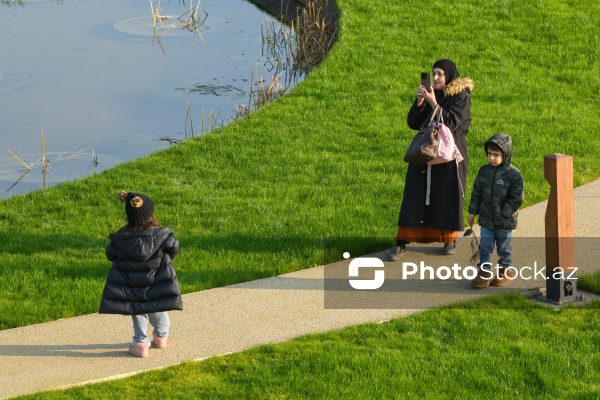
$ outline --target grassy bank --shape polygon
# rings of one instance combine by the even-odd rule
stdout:
[[[576,186],[600,176],[597,150],[600,140],[594,132],[599,118],[599,30],[594,18],[600,7],[594,0],[573,2],[557,0],[488,3],[476,0],[455,2],[451,6],[439,0],[420,2],[372,2],[364,0],[340,0],[340,39],[327,59],[288,95],[241,120],[219,130],[90,177],[0,201],[0,329],[96,312],[109,263],[103,258],[108,234],[124,224],[123,206],[116,200],[119,190],[143,191],[155,200],[158,220],[173,229],[183,248],[175,263],[185,293],[282,273],[322,263],[322,239],[331,236],[389,237],[392,244],[406,166],[402,161],[403,152],[413,134],[406,126],[406,113],[414,97],[420,71],[429,70],[436,58],[453,58],[462,74],[474,79],[472,131],[468,134],[471,162],[468,186],[472,185],[477,168],[486,162],[481,146],[488,137],[501,130],[514,136],[514,162],[526,178],[526,206],[545,199],[549,188],[543,177],[543,156],[554,153],[573,155]],[[381,249],[380,240],[372,245]]]

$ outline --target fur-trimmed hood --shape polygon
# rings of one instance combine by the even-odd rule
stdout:
[[[443,88],[444,96],[449,97],[459,93],[465,90],[472,91],[474,86],[471,78],[467,77],[463,78],[460,77],[455,79]]]

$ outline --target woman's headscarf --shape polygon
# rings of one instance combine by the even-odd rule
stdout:
[[[437,61],[433,65],[432,69],[436,68],[440,68],[444,71],[445,81],[445,85],[447,85],[455,79],[461,77],[454,62],[448,59],[442,59]]]

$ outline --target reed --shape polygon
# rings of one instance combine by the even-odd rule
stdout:
[[[307,73],[322,61],[334,44],[337,39],[338,31],[338,19],[337,14],[327,14],[326,10],[321,1],[309,0],[304,8],[299,11],[296,21],[292,23],[292,37],[295,38],[293,57],[293,70]]]
[[[6,150],[16,159],[29,170],[31,170],[31,167],[27,164],[20,158],[14,153],[12,151],[5,147]]]
[[[296,79],[306,74],[323,60],[337,39],[338,25],[337,15],[326,14],[327,1],[324,7],[321,1],[309,0],[304,8],[298,8],[296,20],[288,27],[281,23],[278,27],[274,21],[261,26],[262,56],[266,58],[264,65],[266,69],[265,76],[257,71],[252,71],[248,102],[242,103],[231,118],[224,118],[209,111],[207,116],[202,106],[201,134],[207,133],[226,124],[232,120],[238,120],[285,94]],[[190,10],[179,17],[178,28],[184,28],[197,33],[205,44],[200,31],[208,14],[200,8],[200,0],[194,8],[190,2]],[[164,26],[162,21],[173,17],[160,15],[160,0],[155,7],[150,3],[153,18],[154,40],[153,45],[157,42],[164,54],[164,49],[160,40]],[[191,109],[188,104],[186,116],[184,134],[186,139],[195,136]],[[156,30],[160,25],[160,31]]]
[[[185,126],[185,131],[184,129],[185,137],[186,139],[194,136],[194,130],[192,116],[192,111],[191,107],[188,102],[187,107],[186,117]]]
[[[152,14],[153,24],[153,30],[154,34],[153,39],[153,50],[156,42],[159,45],[163,53],[165,53],[165,51],[160,40],[164,27],[162,20],[168,18],[160,15],[160,0],[159,0],[155,9],[151,0],[150,5]],[[157,30],[157,22],[161,23],[160,24],[160,34]]]
[[[1,0],[0,4],[4,6],[8,6],[8,7],[16,5],[23,6],[25,6],[25,1],[21,0]]]
[[[262,49],[262,56],[266,57],[265,66],[268,72],[272,72],[276,75],[284,74],[284,82],[290,83],[297,77],[297,73],[293,69],[294,61],[294,39],[292,41],[290,29],[284,26],[276,27],[276,22],[272,21],[265,25],[261,25]]]
[[[201,30],[208,15],[208,13],[200,7],[201,0],[199,0],[195,7],[192,0],[190,3],[190,9],[178,17],[177,16],[178,23],[169,25],[166,27],[172,29],[186,29],[193,33],[195,33],[199,36],[205,47],[207,46],[201,34]],[[163,21],[173,19],[173,16],[165,15],[161,15],[160,12],[161,0],[157,0],[156,8],[151,0],[150,4],[153,22],[152,25],[154,35],[153,38],[153,50],[155,43],[159,45],[164,54],[165,50],[160,39],[165,28]],[[160,24],[159,31],[157,29]]]
[[[42,128],[41,133],[42,152],[41,159],[41,167],[45,178],[45,172],[46,174],[47,167],[50,162],[46,155],[45,144],[45,138],[44,131]]]
[[[224,126],[228,121],[219,114],[214,114],[212,110],[208,110],[208,116],[206,113],[203,106],[202,107],[201,116],[202,120],[201,125],[201,134],[207,133],[213,130]]]
[[[92,148],[92,164],[94,174],[96,171],[96,167],[97,167],[99,163],[98,160],[97,155],[94,148]]]
[[[7,191],[8,192],[22,180],[33,167],[40,165],[43,178],[43,187],[46,187],[46,174],[49,169],[51,160],[47,155],[45,143],[45,134],[43,128],[41,131],[41,157],[32,163],[28,164],[13,152],[9,149],[5,147],[8,153],[10,154],[27,169],[10,187]],[[54,158],[53,163],[64,160],[83,157],[85,152],[89,148],[82,148],[76,149],[81,145],[77,145],[61,153],[60,153]],[[97,157],[93,152],[92,156],[94,169],[97,164]]]
[[[304,8],[298,8],[296,18],[291,24],[291,29],[282,25],[277,28],[274,22],[261,27],[263,53],[267,58],[265,66],[276,74],[284,74],[284,82],[289,83],[294,79],[306,74],[321,62],[335,43],[338,35],[338,14],[326,14],[327,1],[324,8],[322,1],[309,0]]]
[[[283,86],[280,81],[281,73],[269,78],[268,72],[263,79],[263,74],[253,71],[251,78],[251,87],[249,93],[249,97],[248,104],[241,104],[239,109],[236,110],[235,119],[242,118],[254,111],[260,108],[266,104],[275,100],[286,93],[289,88],[289,85]]]
[[[274,21],[261,26],[262,48],[262,55],[267,58],[264,64],[267,71],[265,78],[257,72],[252,73],[248,104],[242,104],[236,112],[235,119],[241,118],[283,95],[289,90],[291,83],[301,76],[306,74],[323,60],[337,39],[338,25],[337,15],[326,13],[326,2],[324,7],[321,1],[309,0],[304,8],[298,8],[297,17],[289,29],[283,23],[277,28]],[[272,73],[271,79],[268,74]]]
[[[197,4],[194,8],[193,3],[194,2],[190,2],[190,10],[178,17],[179,23],[177,27],[187,29],[193,33],[197,33],[203,43],[205,47],[207,47],[206,43],[203,38],[201,32],[201,27],[204,27],[204,23],[209,14],[205,10],[201,9],[200,6],[201,1],[199,0]]]

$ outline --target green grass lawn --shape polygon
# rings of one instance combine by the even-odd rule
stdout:
[[[515,164],[522,171],[526,184],[526,206],[546,199],[549,187],[543,176],[543,156],[554,153],[573,155],[576,186],[600,177],[598,152],[600,136],[595,134],[600,115],[599,30],[594,18],[600,7],[596,0],[572,2],[557,0],[488,3],[479,1],[440,2],[375,2],[363,0],[343,0],[338,3],[341,16],[338,42],[324,62],[288,95],[248,116],[219,130],[86,178],[0,201],[0,329],[96,312],[109,263],[103,258],[108,235],[126,222],[123,207],[116,199],[120,190],[142,191],[155,199],[157,218],[174,231],[183,248],[175,263],[185,293],[274,275],[322,264],[324,237],[390,238],[389,244],[373,241],[373,251],[393,243],[406,166],[402,161],[403,152],[414,133],[406,126],[406,117],[422,70],[429,70],[436,59],[448,57],[455,60],[462,75],[474,78],[472,131],[467,135],[470,152],[469,192],[478,168],[487,161],[481,145],[499,130],[513,135]]]
[[[126,220],[117,196],[120,190],[140,191],[154,198],[158,220],[174,230],[183,250],[174,262],[185,293],[307,268],[322,263],[324,237],[365,237],[365,252],[393,244],[405,172],[402,155],[413,134],[406,124],[406,114],[414,97],[420,71],[427,71],[438,58],[454,59],[462,75],[473,78],[472,128],[468,135],[470,166],[467,200],[477,169],[486,162],[482,143],[495,132],[506,132],[514,138],[514,163],[525,176],[527,206],[545,200],[550,189],[543,177],[543,156],[559,152],[573,157],[576,186],[600,177],[600,137],[596,132],[600,114],[600,29],[597,23],[600,5],[596,0],[482,1],[393,1],[339,0],[340,20],[339,40],[324,62],[286,96],[252,114],[217,131],[83,179],[0,201],[0,330],[97,311],[109,263],[104,256],[108,233],[117,230]],[[179,392],[207,390],[207,397],[258,393],[265,397],[304,398],[298,388],[307,386],[307,397],[346,397],[346,383],[362,384],[355,371],[363,371],[371,380],[395,383],[388,392],[379,392],[375,383],[363,397],[417,397],[426,387],[455,398],[488,398],[507,387],[536,398],[557,398],[548,394],[558,387],[562,375],[548,372],[543,363],[549,360],[570,364],[583,375],[573,373],[560,396],[598,397],[598,359],[586,348],[598,347],[597,336],[587,321],[581,321],[583,351],[575,344],[563,350],[562,344],[531,345],[540,332],[536,321],[551,332],[564,332],[568,311],[558,313],[544,310],[477,312],[455,309],[430,312],[381,326],[369,326],[262,349],[160,372],[148,381],[168,381],[187,374],[194,383]],[[370,337],[393,336],[392,346],[428,349],[435,346],[440,359],[383,347],[376,359],[352,354],[367,350]],[[486,367],[478,358],[491,357],[472,335],[494,335],[505,340],[491,349],[499,354],[498,363]],[[465,381],[465,389],[443,390],[451,378]],[[597,323],[594,309],[573,312]],[[297,352],[300,358],[279,368],[279,360]],[[333,356],[334,364],[321,364],[321,354]],[[250,382],[239,390],[222,382]],[[502,372],[500,360],[512,360],[507,371]],[[319,371],[332,369],[337,368],[318,382]],[[533,369],[534,375],[526,381],[518,376]],[[316,377],[303,386],[303,375],[311,373]],[[462,335],[450,321],[466,325]],[[376,240],[370,238],[390,237],[389,244]],[[483,391],[470,393],[479,381]],[[517,321],[507,327],[496,320]],[[363,350],[352,348],[364,341]],[[264,391],[272,384],[275,392]]]

